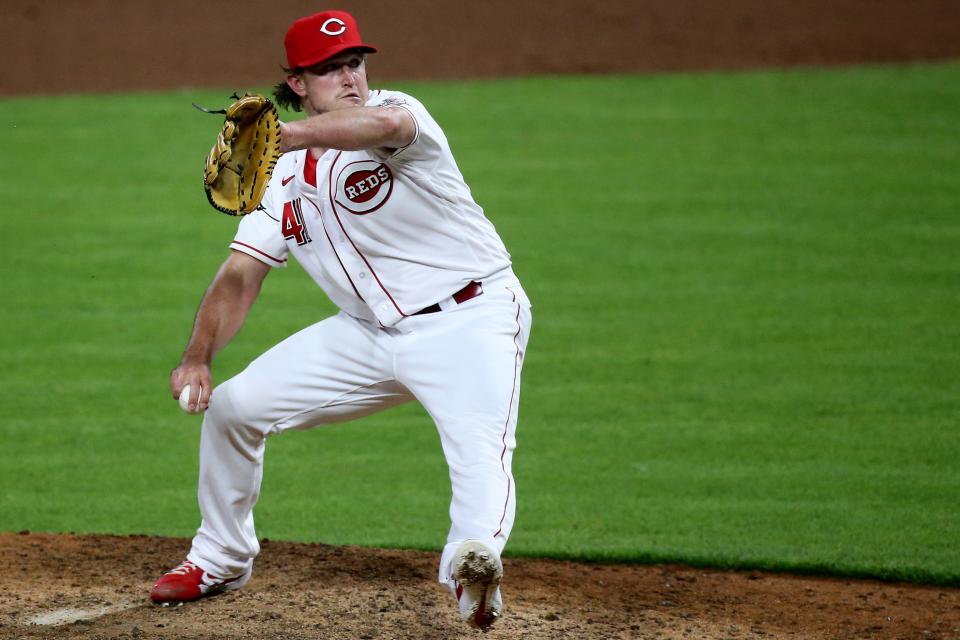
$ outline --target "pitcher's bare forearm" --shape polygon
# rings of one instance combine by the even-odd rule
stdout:
[[[380,148],[399,148],[410,144],[416,134],[416,125],[411,115],[405,109],[398,107],[354,107],[331,111],[281,125],[281,151],[286,152],[310,148],[353,150]]]
[[[254,301],[259,293],[262,282],[269,270],[268,266],[245,254],[234,252],[223,264],[204,296],[197,311],[192,335],[183,355],[182,361],[210,363],[215,355],[233,338],[242,326]]]
[[[171,373],[171,389],[173,397],[177,399],[184,385],[191,385],[193,398],[202,389],[198,399],[200,408],[205,410],[213,386],[210,374],[210,365],[214,356],[232,339],[243,325],[251,307],[258,295],[264,278],[271,268],[246,254],[233,252],[220,268],[202,299],[195,318],[192,334],[179,364]]]

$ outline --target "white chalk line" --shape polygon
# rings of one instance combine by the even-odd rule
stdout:
[[[72,608],[62,608],[35,615],[27,619],[27,624],[47,626],[59,626],[85,620],[90,620],[114,613],[141,606],[141,603],[134,602],[132,603],[122,603],[88,609]]]

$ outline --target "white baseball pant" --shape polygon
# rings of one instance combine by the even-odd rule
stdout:
[[[405,317],[395,328],[386,328],[340,313],[300,331],[264,353],[239,374],[215,388],[202,424],[198,496],[202,519],[188,558],[207,572],[224,578],[249,571],[259,550],[252,510],[259,496],[266,438],[271,434],[352,420],[416,399],[422,404],[437,425],[452,484],[451,526],[441,558],[439,581],[449,585],[453,553],[464,539],[479,539],[502,553],[514,522],[516,489],[511,471],[518,411],[521,370],[531,324],[530,302],[513,274],[483,282],[483,294],[458,305],[450,299],[441,302],[442,312]]]

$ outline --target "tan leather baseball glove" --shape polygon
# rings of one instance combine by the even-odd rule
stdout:
[[[280,155],[280,134],[278,113],[272,102],[264,96],[257,94],[244,94],[222,112],[225,116],[224,124],[206,160],[204,174],[204,187],[210,204],[221,212],[231,215],[245,215],[255,210],[262,200],[276,163]]]

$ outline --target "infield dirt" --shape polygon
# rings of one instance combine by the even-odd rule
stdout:
[[[399,5],[372,1],[336,2],[362,17],[365,36],[385,53],[373,65],[377,79],[479,77],[506,74],[724,69],[960,58],[960,3],[950,0],[889,1],[697,0],[632,0],[470,3],[413,1]],[[245,589],[181,607],[154,607],[146,598],[151,582],[181,560],[190,543],[181,539],[0,533],[0,638],[272,639],[327,638],[476,638],[459,620],[452,597],[435,582],[436,554],[264,541],[254,578]],[[605,566],[506,558],[504,587],[505,617],[488,638],[919,639],[960,638],[960,590],[902,584],[658,566]],[[0,73],[0,94],[157,89],[185,86],[248,86],[275,81],[282,54],[280,35],[290,20],[310,10],[301,2],[278,0],[267,10],[260,3],[180,0],[158,3],[93,0],[58,3],[9,0],[0,27],[0,50],[6,62]],[[228,42],[245,39],[245,55],[219,56],[213,41]]]
[[[161,3],[144,0],[66,0],[59,2],[4,0],[0,32],[0,95],[209,87],[247,89],[281,81],[284,58],[282,35],[294,18],[332,5],[357,14],[364,39],[381,49],[367,64],[373,85],[397,79],[467,78],[552,73],[594,73],[806,66],[960,58],[960,4],[954,0],[587,0],[457,2],[453,0],[407,0],[399,4],[372,0],[343,0],[331,3],[308,3],[301,0],[273,0],[268,4],[246,0],[167,0]]]
[[[264,541],[252,581],[243,589],[174,608],[150,604],[147,594],[154,579],[181,560],[190,542],[183,539],[0,533],[0,637],[22,639],[84,638],[189,639],[434,639],[479,637],[461,622],[451,595],[436,582],[436,553]],[[541,560],[506,558],[504,588],[505,616],[486,638],[681,639],[923,639],[960,637],[960,590],[914,585],[743,572],[726,572],[670,566],[605,566]]]

